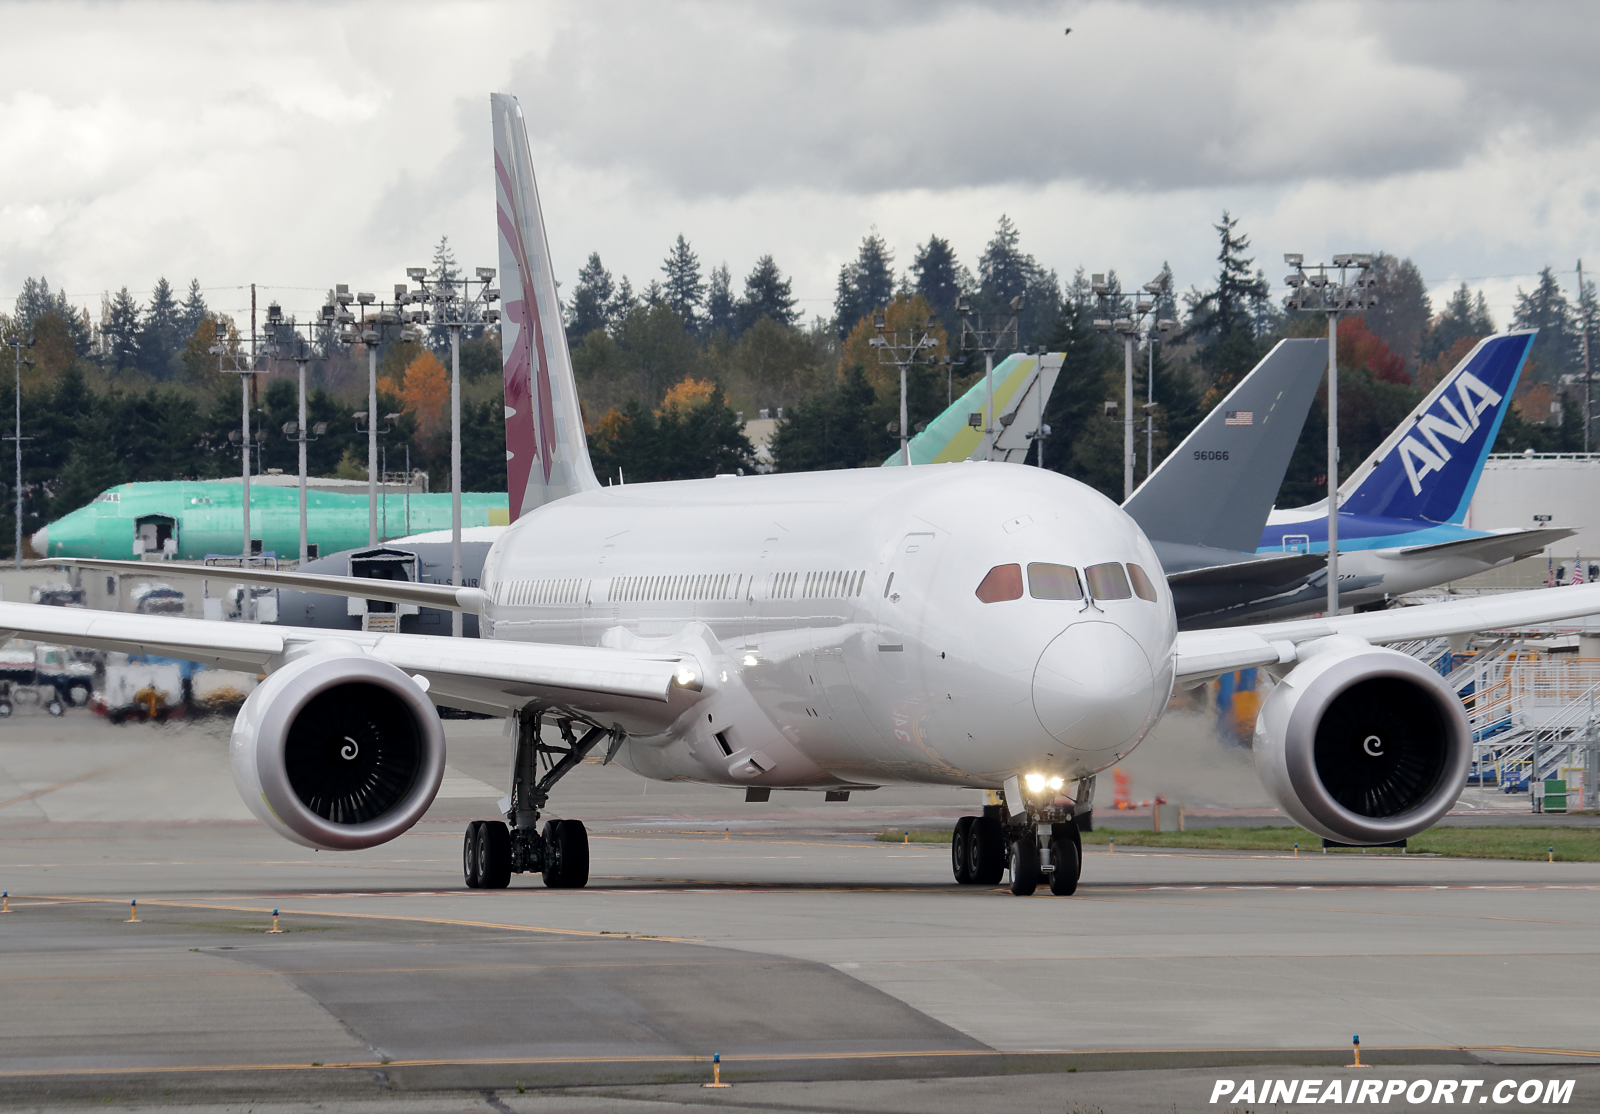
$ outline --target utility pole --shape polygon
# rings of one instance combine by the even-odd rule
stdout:
[[[299,535],[298,562],[303,565],[308,558],[307,499],[308,488],[307,445],[326,433],[327,423],[317,423],[313,431],[307,428],[307,365],[313,358],[308,342],[300,337],[294,319],[285,320],[279,305],[275,302],[268,305],[266,329],[269,341],[268,352],[274,356],[281,355],[285,333],[292,338],[293,350],[291,356],[297,366],[298,398],[297,421],[283,423],[282,432],[287,440],[298,443]]]
[[[33,366],[34,362],[22,356],[22,349],[34,347],[35,339],[31,334],[25,342],[19,337],[4,342],[13,348],[15,355],[16,381],[15,403],[16,407],[15,432],[13,439],[15,443],[15,545],[14,555],[16,571],[22,571],[22,542],[23,496],[21,450],[22,440],[20,414],[20,372],[22,365]]]
[[[248,358],[238,352],[236,343],[230,352],[226,326],[220,318],[216,324],[216,340],[209,352],[217,356],[219,373],[239,375],[241,384],[241,425],[240,440],[242,467],[242,498],[243,544],[241,554],[241,568],[248,568],[252,554],[252,535],[250,517],[251,433],[250,429],[251,379],[261,370],[255,366],[255,338],[252,334],[252,353]],[[254,303],[252,309],[252,323],[254,319]],[[259,435],[264,438],[264,431]]]
[[[475,272],[480,288],[476,296],[471,293],[472,279],[460,279],[461,290],[457,291],[454,284],[440,281],[430,286],[426,268],[407,268],[407,278],[419,285],[419,291],[407,292],[401,284],[395,287],[397,303],[402,306],[413,303],[434,306],[434,311],[412,311],[408,319],[412,326],[428,323],[430,319],[448,327],[451,343],[451,463],[452,525],[451,532],[452,586],[461,587],[463,577],[461,547],[462,524],[460,343],[462,330],[470,323],[474,312],[478,312],[485,324],[499,321],[500,311],[490,307],[499,299],[499,290],[492,286],[496,269],[479,267]],[[463,615],[458,611],[452,611],[452,637],[463,637]]]
[[[1338,614],[1338,477],[1340,457],[1337,436],[1337,326],[1339,313],[1360,311],[1377,305],[1377,279],[1371,270],[1372,255],[1364,253],[1334,255],[1332,264],[1303,265],[1303,254],[1286,252],[1284,260],[1296,270],[1284,280],[1292,288],[1285,304],[1290,308],[1304,310],[1322,309],[1327,316],[1329,348],[1328,378],[1327,483],[1327,530],[1328,538],[1326,615],[1332,617]],[[1336,283],[1330,279],[1330,269],[1338,271]],[[1357,268],[1357,274],[1351,279],[1347,272]]]
[[[1133,351],[1143,331],[1143,322],[1156,313],[1162,296],[1167,292],[1170,280],[1166,270],[1143,286],[1144,295],[1124,294],[1118,286],[1107,282],[1106,274],[1093,274],[1090,288],[1099,300],[1099,311],[1106,315],[1093,320],[1098,331],[1115,333],[1123,338],[1124,346],[1123,444],[1124,502],[1133,494],[1136,463],[1134,406],[1133,401]],[[1152,335],[1152,344],[1155,330],[1169,331],[1176,323],[1157,319]]]
[[[874,313],[873,323],[877,334],[868,342],[878,350],[880,364],[894,364],[899,369],[900,389],[900,414],[898,422],[890,424],[890,431],[899,434],[901,463],[910,467],[908,415],[908,371],[920,353],[935,348],[938,342],[931,334],[935,318],[928,317],[920,329],[889,331],[886,335],[886,313]]]
[[[992,449],[1000,431],[994,416],[993,387],[993,356],[1008,335],[1013,348],[1018,345],[1018,327],[1017,316],[1025,305],[1025,295],[1015,296],[1009,303],[1009,315],[973,315],[969,298],[964,295],[958,298],[956,309],[962,321],[961,347],[965,350],[967,337],[972,336],[978,348],[985,355],[985,373],[986,399],[982,430],[984,436],[983,459],[992,459]],[[977,322],[975,327],[972,322],[975,317]]]

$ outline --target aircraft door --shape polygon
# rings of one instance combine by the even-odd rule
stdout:
[[[907,643],[916,640],[921,631],[923,610],[927,604],[937,556],[937,535],[930,530],[906,533],[897,544],[890,561],[878,609],[880,618],[877,657],[880,665],[896,680],[908,680],[907,654],[912,648]]]

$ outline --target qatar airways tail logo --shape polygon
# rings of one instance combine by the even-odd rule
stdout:
[[[1502,395],[1486,385],[1469,371],[1462,371],[1453,384],[1460,401],[1459,410],[1452,400],[1448,389],[1439,395],[1434,407],[1418,419],[1410,434],[1399,443],[1398,451],[1414,495],[1421,495],[1423,477],[1442,468],[1453,457],[1445,440],[1463,444],[1479,429],[1481,414],[1502,402]]]

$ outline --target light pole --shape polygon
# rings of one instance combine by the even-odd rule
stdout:
[[[23,365],[33,366],[34,361],[22,357],[22,349],[34,347],[35,339],[31,334],[25,342],[19,337],[4,342],[14,348],[16,373],[15,414],[15,434],[13,438],[15,446],[15,570],[22,571],[22,535],[23,497],[21,451],[22,441],[20,415],[20,370]]]
[[[365,344],[368,357],[368,407],[366,414],[377,414],[377,361],[383,326],[399,324],[399,315],[369,292],[361,292],[352,296],[346,283],[335,286],[335,303],[323,307],[324,323],[340,325],[339,341],[344,345]],[[368,422],[369,547],[378,545],[378,474],[379,464],[376,426]],[[359,323],[349,307],[352,301],[360,305],[362,315]],[[370,316],[366,310],[373,305],[377,305],[377,312]]]
[[[219,373],[240,375],[242,397],[240,443],[242,464],[242,497],[243,543],[241,555],[241,568],[247,568],[253,555],[250,516],[250,458],[251,445],[250,422],[250,377],[260,371],[254,366],[253,357],[240,352],[237,345],[229,346],[227,326],[219,317],[216,323],[216,340],[209,352],[217,356]]]
[[[1107,282],[1105,274],[1093,274],[1091,288],[1098,299],[1100,312],[1107,315],[1094,320],[1095,329],[1104,332],[1113,332],[1123,338],[1125,377],[1122,420],[1124,427],[1123,461],[1124,469],[1124,502],[1133,494],[1136,462],[1133,393],[1133,352],[1140,336],[1144,320],[1156,313],[1161,297],[1168,291],[1169,277],[1165,269],[1162,274],[1142,287],[1144,295],[1124,294],[1119,287]],[[1174,322],[1157,320],[1155,328],[1164,332],[1173,328]]]
[[[1591,416],[1592,368],[1590,352],[1590,337],[1591,323],[1590,303],[1584,286],[1582,260],[1577,261],[1578,310],[1581,327],[1581,346],[1584,370],[1584,402],[1583,449],[1586,454],[1590,451],[1591,431]]]
[[[1337,438],[1337,324],[1339,313],[1357,311],[1375,306],[1377,278],[1371,271],[1372,255],[1363,253],[1334,255],[1332,264],[1304,265],[1302,253],[1285,253],[1284,260],[1296,270],[1284,280],[1292,288],[1285,305],[1298,310],[1321,310],[1326,313],[1329,345],[1327,384],[1328,429],[1327,434],[1328,545],[1326,614],[1330,617],[1338,614],[1338,476],[1340,455]],[[1330,280],[1329,270],[1337,270],[1337,283]],[[1358,270],[1352,279],[1347,273],[1353,268]]]
[[[464,291],[459,295],[452,283],[442,281],[430,286],[425,268],[407,268],[407,277],[421,288],[409,294],[402,285],[396,285],[397,302],[402,306],[411,303],[435,306],[431,314],[427,310],[411,311],[408,320],[414,326],[432,322],[448,327],[451,341],[451,474],[452,516],[451,539],[452,586],[462,587],[461,533],[462,529],[460,344],[462,329],[470,323],[474,312],[479,310],[484,323],[498,322],[500,312],[489,305],[499,299],[499,290],[491,285],[496,275],[495,268],[476,268],[476,281],[481,285],[477,295],[471,295],[471,279],[460,279]],[[452,610],[452,637],[463,637],[463,617],[461,612]]]
[[[891,330],[886,335],[886,313],[875,313],[873,323],[877,334],[868,343],[878,350],[880,364],[893,364],[898,368],[900,383],[900,415],[894,431],[899,435],[902,465],[910,467],[908,415],[908,370],[921,352],[935,348],[939,342],[930,334],[935,318],[928,317],[921,328],[903,331]]]
[[[983,450],[984,460],[991,459],[993,446],[999,432],[995,424],[993,396],[993,356],[1008,335],[1014,348],[1018,344],[1017,315],[1025,305],[1025,295],[1018,295],[1009,302],[1009,315],[973,315],[969,298],[965,296],[958,298],[956,309],[962,321],[961,347],[965,349],[967,336],[972,336],[985,357],[986,400],[982,431],[986,440]],[[976,327],[972,323],[974,316],[977,321]]]

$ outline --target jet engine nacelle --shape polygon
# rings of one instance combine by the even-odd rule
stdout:
[[[265,824],[287,838],[304,845],[326,850],[357,850],[381,844],[404,833],[422,817],[440,788],[445,762],[445,739],[437,711],[418,684],[396,667],[369,657],[351,645],[348,653],[315,653],[291,662],[269,676],[247,699],[235,721],[230,744],[234,780],[245,802]]]
[[[1255,728],[1254,749],[1259,776],[1287,814],[1304,827],[1336,842],[1371,846],[1403,840],[1433,825],[1451,809],[1464,785],[1470,760],[1471,732],[1458,698],[1444,684],[1438,674],[1410,656],[1352,639],[1340,639],[1293,669],[1263,702]]]

